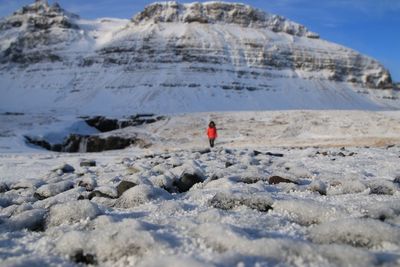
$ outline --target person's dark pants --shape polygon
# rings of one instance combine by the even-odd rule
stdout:
[[[210,147],[214,147],[214,143],[215,139],[211,138],[209,139]]]

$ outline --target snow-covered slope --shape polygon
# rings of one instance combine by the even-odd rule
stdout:
[[[378,62],[347,48],[322,40],[303,26],[276,15],[269,14],[245,5],[216,2],[185,4],[173,2],[154,3],[130,20],[102,19],[87,21],[67,12],[57,5],[49,6],[46,1],[37,1],[0,21],[0,111],[47,111],[77,113],[93,113],[124,114],[136,112],[169,113],[220,110],[296,109],[302,108],[333,109],[376,109],[384,107],[398,107],[397,91],[386,89],[392,87],[390,73]]]

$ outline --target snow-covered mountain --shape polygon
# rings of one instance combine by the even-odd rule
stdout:
[[[218,2],[183,4],[175,2],[163,2],[150,5],[130,20],[110,19],[85,20],[64,10],[57,4],[50,5],[45,1],[36,1],[0,21],[0,111],[47,111],[76,113],[109,114],[124,114],[136,112],[170,113],[221,110],[295,109],[306,108],[330,109],[398,107],[397,90],[390,90],[393,86],[389,72],[377,61],[348,48],[319,39],[318,34],[311,32],[305,27],[279,16],[270,14],[246,5]]]

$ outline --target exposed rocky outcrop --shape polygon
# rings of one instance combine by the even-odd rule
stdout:
[[[51,151],[62,152],[67,152],[71,153],[78,152],[100,152],[110,150],[114,150],[123,149],[130,146],[130,145],[145,146],[146,142],[136,137],[110,136],[103,136],[95,135],[91,136],[85,135],[72,134],[61,144],[51,144],[45,140],[41,139],[37,139],[27,136],[25,136],[27,143],[39,146]]]
[[[212,2],[204,3],[180,4],[174,0],[169,2],[157,3],[147,6],[144,11],[136,15],[132,20],[136,24],[146,23],[150,21],[155,23],[160,22],[191,23],[198,22],[196,23],[212,24],[219,23],[236,24],[244,27],[267,28],[275,32],[284,32],[292,35],[301,36],[305,36],[311,38],[319,38],[318,34],[310,32],[307,28],[302,25],[292,22],[280,16],[268,14],[262,11],[243,4],[236,3]]]
[[[154,116],[154,114],[137,114],[121,120],[117,119],[108,118],[103,116],[97,116],[86,119],[85,122],[90,126],[95,128],[101,132],[107,132],[128,127],[133,126],[138,126],[144,124],[149,124],[164,119],[164,116]]]

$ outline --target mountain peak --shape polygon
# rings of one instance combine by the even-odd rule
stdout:
[[[247,5],[239,3],[213,2],[181,4],[175,1],[168,1],[164,2],[157,2],[149,5],[141,12],[131,19],[135,24],[152,23],[171,23],[175,22],[188,23],[217,24],[217,23],[228,24],[236,24],[243,27],[260,28],[267,28],[275,32],[283,32],[291,35],[300,36],[305,36],[311,38],[319,38],[318,34],[311,32],[304,26],[293,22],[283,17],[266,13],[261,10],[253,8]]]
[[[35,0],[35,2],[29,5],[24,6],[20,9],[15,12],[14,12],[13,16],[24,15],[39,15],[49,17],[64,16],[73,19],[79,18],[79,16],[75,14],[65,11],[57,2],[50,5],[49,4],[47,0]]]
[[[65,10],[57,3],[51,4],[50,6],[46,0],[36,0],[35,2],[29,5],[24,6],[20,9],[14,12],[12,15],[5,18],[0,22],[0,30],[6,30],[13,29],[17,30],[26,29],[32,32],[43,30],[47,30],[53,27],[79,29],[78,25],[73,21],[79,18],[79,16],[75,14],[69,12]]]

